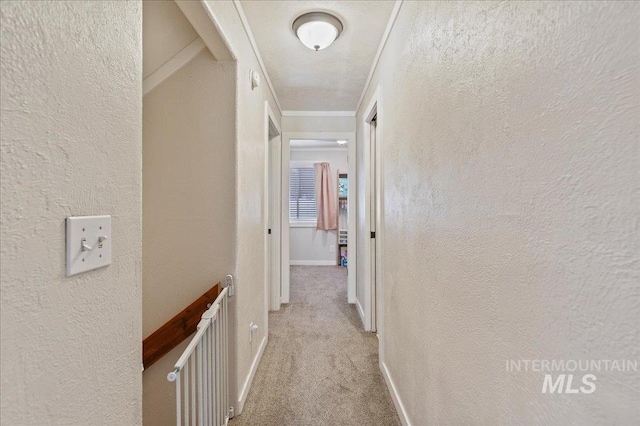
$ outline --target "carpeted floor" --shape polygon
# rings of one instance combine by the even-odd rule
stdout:
[[[264,353],[242,414],[231,421],[232,426],[249,425],[253,426],[284,425],[308,426],[315,425],[400,425],[399,420],[378,365],[377,337],[364,331],[355,306],[347,303],[346,286],[346,268],[327,266],[292,266],[291,271],[291,302],[269,316],[269,341]]]

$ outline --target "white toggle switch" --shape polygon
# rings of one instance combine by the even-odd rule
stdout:
[[[81,243],[81,251],[83,251],[83,252],[92,250],[92,247],[88,246],[86,243],[86,238],[82,238]]]
[[[69,276],[106,266],[111,264],[111,216],[105,215],[103,216],[88,216],[68,217],[66,220],[66,275]]]

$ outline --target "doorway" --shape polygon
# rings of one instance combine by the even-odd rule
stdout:
[[[289,187],[290,266],[319,266],[348,268],[348,245],[349,233],[348,220],[349,214],[348,205],[349,171],[347,140],[290,140]],[[345,291],[347,286],[347,277],[345,272]]]
[[[347,301],[355,304],[356,268],[356,242],[355,238],[356,222],[356,214],[355,173],[348,170],[355,165],[355,134],[338,132],[292,132],[282,134],[281,181],[281,240],[282,244],[281,259],[282,303],[290,303],[290,268],[292,264],[302,265],[301,261],[315,260],[313,263],[305,262],[309,265],[330,265],[338,267],[346,262],[347,278]],[[343,210],[337,213],[340,219],[339,227],[348,233],[340,239],[339,228],[330,235],[318,236],[315,242],[324,247],[326,258],[311,259],[310,257],[292,260],[292,240],[293,234],[315,233],[315,224],[311,229],[291,220],[290,211],[290,189],[291,160],[304,163],[300,154],[318,150],[323,145],[331,145],[322,149],[325,154],[312,160],[306,160],[306,163],[324,162],[342,150],[346,156],[346,163],[337,163],[331,167],[332,182],[335,187],[336,207]],[[347,175],[348,188],[342,200],[339,199],[339,174]],[[292,157],[292,147],[300,152]],[[347,260],[342,262],[341,249]],[[337,141],[347,141],[342,146]]]
[[[377,163],[376,159],[377,153],[377,113],[374,114],[369,123],[370,169],[370,203],[369,207],[370,211],[370,258],[371,304],[371,331],[376,332],[378,328],[377,314],[379,310],[378,296],[379,292],[379,283],[377,279],[377,240],[376,236],[377,224]]]
[[[364,252],[361,257],[362,263],[357,288],[356,303],[364,325],[365,330],[381,334],[383,326],[383,308],[382,261],[383,221],[382,198],[383,194],[381,181],[382,171],[381,140],[381,112],[378,87],[366,109],[363,124],[363,134],[359,166],[363,166],[358,175],[364,180],[359,187],[361,204],[359,210],[358,225],[360,234],[358,239],[359,245]]]
[[[265,223],[266,231],[265,246],[265,316],[270,311],[279,310],[282,302],[281,265],[281,234],[282,224],[280,210],[281,184],[281,156],[282,148],[280,126],[267,101],[265,103],[266,144],[265,148]],[[267,318],[264,324],[268,324]]]

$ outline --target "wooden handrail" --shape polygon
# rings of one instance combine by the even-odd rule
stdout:
[[[209,304],[213,303],[222,290],[221,283],[218,283],[153,333],[143,340],[143,364],[146,369],[178,345],[196,331],[199,322],[202,315],[207,309]]]

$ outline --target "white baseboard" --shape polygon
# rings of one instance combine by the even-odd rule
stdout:
[[[290,260],[290,265],[295,266],[337,266],[337,260]]]
[[[255,357],[252,364],[249,374],[245,382],[240,395],[235,411],[234,416],[240,415],[241,414],[254,378],[256,372],[261,359],[265,348],[267,343],[267,336],[265,336],[262,341],[259,348],[258,352]]]
[[[402,402],[392,379],[385,363],[381,361],[380,364],[380,368],[386,383],[402,425],[407,426],[411,426],[406,410]]]
[[[359,300],[356,298],[355,304],[359,315],[361,319],[363,327],[365,327],[365,317],[364,312]]]

